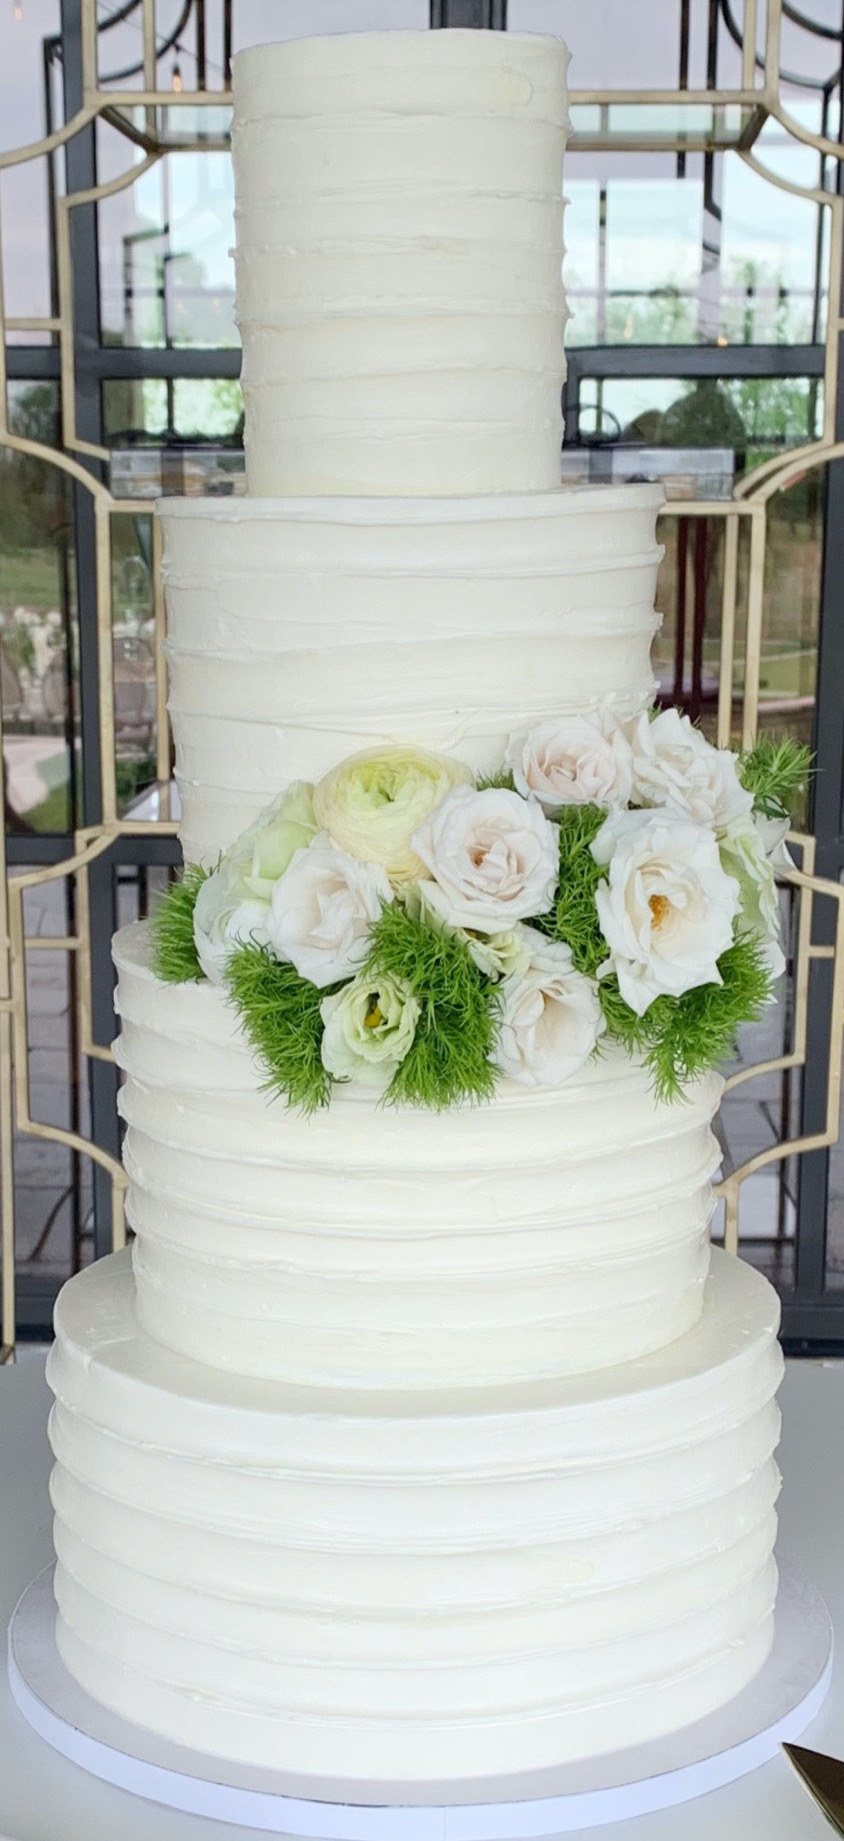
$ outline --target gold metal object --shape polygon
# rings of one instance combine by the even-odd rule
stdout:
[[[112,637],[111,538],[113,517],[152,512],[151,502],[117,500],[73,455],[107,459],[109,450],[78,438],[75,424],[73,311],[70,212],[129,188],[169,151],[226,148],[231,92],[158,88],[156,0],[141,0],[143,89],[120,91],[100,81],[96,0],[83,0],[83,105],[71,119],[42,140],[0,154],[0,171],[52,154],[96,117],[111,123],[143,157],[106,183],[57,199],[57,315],[4,318],[0,259],[0,444],[56,467],[91,493],[96,509],[97,617],[101,673],[99,689],[104,815],[101,825],[77,833],[70,859],[0,881],[0,1362],[14,1359],[15,1269],[12,1130],[64,1144],[99,1162],[112,1177],[114,1246],[123,1244],[125,1173],[114,1159],[86,1139],[33,1117],[29,1086],[26,963],[29,951],[59,950],[76,955],[78,1037],[84,1055],[109,1060],[112,1051],[92,1034],[88,868],[121,834],[176,834],[171,821],[130,822],[117,817]],[[764,606],[764,572],[768,504],[802,473],[844,455],[844,443],[835,441],[834,414],[842,320],[840,292],[843,199],[831,192],[796,185],[765,166],[758,138],[765,121],[774,121],[795,141],[838,160],[842,149],[794,119],[780,94],[782,0],[745,0],[741,87],[734,91],[572,91],[569,99],[579,125],[569,145],[682,151],[730,144],[750,169],[781,190],[815,203],[829,213],[823,424],[819,438],[757,467],[738,483],[731,501],[672,501],[666,516],[725,519],[717,738],[722,747],[731,742],[737,662],[743,670],[742,739],[752,744],[758,723]],[[766,1165],[836,1141],[844,1032],[844,888],[814,876],[814,840],[799,836],[800,868],[787,874],[798,904],[792,1039],[785,1054],[731,1075],[728,1087],[805,1064],[809,977],[812,961],[833,956],[827,1115],[823,1131],[773,1145],[732,1172],[723,1183],[728,1250],[739,1248],[739,1203],[745,1179]],[[12,433],[8,424],[4,332],[39,331],[59,338],[63,448],[58,450]],[[76,884],[76,933],[62,938],[26,937],[23,901],[27,890],[71,876]],[[163,787],[169,782],[170,745],[164,666],[158,651],[155,680],[158,776]],[[837,903],[835,947],[812,945],[812,904],[821,895]],[[156,643],[165,633],[158,526],[153,519],[154,623]],[[742,524],[749,529],[749,569],[744,603],[738,592]],[[757,20],[764,15],[764,73],[756,68]],[[659,112],[674,117],[674,135],[659,130]],[[6,861],[0,800],[0,846]]]
[[[836,1833],[844,1837],[844,1762],[796,1745],[784,1744],[782,1749],[796,1773]]]

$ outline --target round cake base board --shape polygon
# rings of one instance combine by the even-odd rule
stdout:
[[[691,1800],[742,1776],[773,1757],[782,1743],[797,1740],[820,1708],[828,1687],[832,1661],[832,1630],[825,1604],[798,1569],[781,1564],[773,1648],[767,1664],[742,1693],[714,1714],[659,1741],[573,1765],[506,1776],[435,1783],[350,1783],[238,1766],[189,1750],[115,1716],[88,1696],[65,1669],[55,1644],[52,1567],[39,1574],[21,1598],[9,1626],[9,1680],[16,1704],[32,1728],[58,1752],[97,1777],[159,1804],[264,1832],[329,1841],[525,1841],[601,1826]]]

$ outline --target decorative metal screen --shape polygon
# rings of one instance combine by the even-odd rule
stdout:
[[[844,991],[844,894],[840,885],[844,771],[844,382],[840,375],[842,247],[842,25],[820,1],[658,0],[430,0],[394,0],[381,7],[350,1],[340,26],[471,26],[559,32],[573,47],[569,292],[578,316],[568,345],[565,475],[666,480],[659,672],[667,701],[682,703],[723,745],[777,725],[814,742],[818,768],[782,897],[791,960],[787,996],[764,1025],[746,1034],[724,1107],[726,1165],[719,1232],[779,1282],[789,1346],[813,1350],[844,1347],[844,1187],[829,1155],[838,1137]],[[244,26],[236,0],[20,1],[2,32],[28,34],[16,104],[34,127],[0,155],[0,302],[5,354],[0,401],[0,594],[6,879],[0,878],[0,1202],[2,1209],[2,1359],[12,1356],[16,1333],[43,1332],[58,1283],[77,1264],[122,1243],[125,1234],[112,1025],[111,935],[118,921],[142,912],[177,864],[155,500],[159,493],[241,490],[239,360],[218,231],[229,205],[230,60]],[[754,187],[777,199],[802,259],[786,283],[751,245]],[[295,36],[323,25],[321,6],[275,0],[249,9],[252,37]],[[612,53],[611,87],[586,87]],[[657,86],[635,88],[640,50]],[[637,245],[627,235],[631,211],[643,218]],[[623,69],[633,10],[638,38]]]

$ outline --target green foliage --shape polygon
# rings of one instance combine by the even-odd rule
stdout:
[[[548,914],[538,917],[532,924],[552,939],[565,942],[571,948],[575,969],[588,976],[595,976],[598,967],[607,955],[606,943],[601,933],[595,901],[595,891],[606,870],[592,856],[591,845],[607,816],[604,809],[593,805],[571,805],[562,807],[556,817],[560,831],[560,874],[554,905]]]
[[[657,1096],[664,1100],[679,1098],[685,1082],[723,1063],[732,1054],[739,1025],[757,1020],[772,993],[772,982],[757,941],[742,936],[717,961],[723,982],[696,987],[680,997],[658,996],[641,1019],[625,1004],[614,976],[600,983],[599,993],[609,1033],[631,1052],[643,1053],[653,1075]]]
[[[385,1096],[388,1103],[421,1105],[438,1111],[463,1100],[481,1101],[492,1097],[496,1074],[488,1059],[496,1038],[496,1003],[494,988],[475,966],[465,942],[412,918],[398,903],[387,904],[370,930],[371,952],[361,975],[374,977],[387,972],[408,984],[419,1002],[421,1011],[412,1047],[397,1070]]]
[[[278,962],[265,947],[245,943],[234,950],[226,965],[226,982],[246,1034],[266,1073],[266,1090],[283,1095],[289,1105],[310,1114],[329,1104],[332,1081],[320,1058],[323,1027],[319,1004],[328,993],[301,977],[292,965]]]
[[[480,791],[491,790],[503,790],[516,791],[515,783],[512,771],[508,769],[502,769],[496,773],[484,776],[478,776],[476,780],[476,790]]]
[[[193,923],[194,908],[199,890],[208,873],[199,866],[193,865],[186,868],[180,880],[174,882],[153,913],[151,924],[153,970],[163,982],[176,984],[201,980],[204,975],[198,959],[194,938]]]
[[[812,770],[812,756],[809,748],[788,737],[778,741],[768,736],[761,736],[752,750],[739,755],[738,770],[741,783],[754,797],[754,809],[767,816],[776,817],[790,816],[796,796],[804,791]]]

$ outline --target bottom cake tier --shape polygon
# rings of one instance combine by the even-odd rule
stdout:
[[[768,1283],[745,1264],[715,1253],[700,1323],[660,1352],[594,1375],[539,1385],[419,1395],[322,1391],[228,1375],[160,1348],[137,1325],[129,1254],[106,1258],[71,1281],[60,1295],[50,1365],[59,1649],[70,1672],[96,1699],[137,1723],[220,1758],[332,1777],[439,1781],[553,1765],[642,1742],[699,1718],[736,1695],[765,1661],[772,1638],[777,1435],[778,1299]]]

